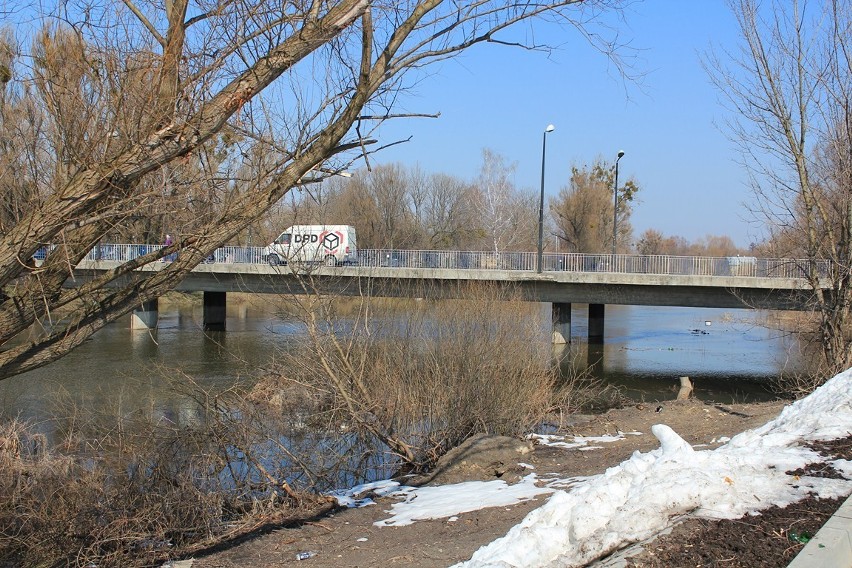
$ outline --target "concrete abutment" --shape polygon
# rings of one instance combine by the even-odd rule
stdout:
[[[158,318],[158,298],[150,301],[142,303],[139,307],[135,308],[131,316],[130,328],[134,330],[148,330],[157,328]]]
[[[554,302],[551,306],[552,324],[552,343],[556,345],[561,344],[567,344],[571,342],[571,313],[572,305],[569,303],[558,303]]]

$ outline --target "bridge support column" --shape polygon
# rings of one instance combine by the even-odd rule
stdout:
[[[571,303],[558,303],[554,302],[552,305],[552,344],[565,344],[570,343],[571,337]]]
[[[226,292],[211,292],[205,291],[203,294],[203,326],[205,331],[225,331],[226,313]]]
[[[602,344],[604,340],[604,328],[605,304],[589,304],[588,321],[588,341],[591,345],[593,343]]]
[[[158,321],[158,300],[155,299],[150,301],[142,303],[139,307],[135,308],[131,316],[131,320],[130,325],[131,329],[141,329],[143,330],[156,329]]]

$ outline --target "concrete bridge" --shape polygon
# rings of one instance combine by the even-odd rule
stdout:
[[[694,257],[619,255],[549,254],[543,256],[542,269],[539,273],[535,254],[452,251],[361,250],[355,266],[272,266],[264,262],[261,247],[224,247],[211,256],[208,263],[200,264],[179,286],[178,291],[204,291],[204,327],[209,330],[224,330],[227,292],[288,295],[310,292],[351,296],[454,298],[468,292],[468,284],[477,283],[492,286],[523,300],[552,304],[553,337],[556,344],[571,341],[571,304],[577,303],[589,305],[589,342],[603,341],[606,304],[786,310],[808,310],[813,293],[804,277],[808,261],[746,257]],[[152,249],[145,245],[110,245],[113,254],[104,255],[102,247],[79,264],[75,273],[78,282]],[[157,322],[157,301],[139,307],[132,320],[133,327],[154,328]],[[146,273],[162,270],[167,264],[157,261],[138,270],[130,278],[144,278]],[[827,275],[827,264],[816,268]]]

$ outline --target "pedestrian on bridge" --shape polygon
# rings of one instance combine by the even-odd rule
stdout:
[[[166,234],[164,245],[166,247],[171,246],[174,242],[171,235],[170,234]],[[174,254],[168,254],[170,255],[166,255],[162,260],[165,262],[168,261],[172,261],[176,258]]]

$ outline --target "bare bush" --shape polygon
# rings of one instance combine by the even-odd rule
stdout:
[[[304,336],[281,353],[274,372],[257,386],[268,392],[290,392],[294,387],[317,396],[312,425],[334,432],[346,427],[351,443],[361,448],[368,461],[396,464],[397,470],[424,471],[444,453],[475,433],[517,435],[527,431],[552,409],[558,373],[550,364],[550,348],[535,305],[517,300],[512,293],[492,287],[459,289],[459,300],[417,301],[404,312],[378,311],[374,300],[364,298],[356,314],[339,319],[335,301],[317,295],[298,299],[304,319]]]
[[[582,380],[560,380],[537,304],[519,301],[512,293],[491,288],[457,290],[457,300],[403,302],[367,298],[343,301],[319,296],[302,297],[298,305],[304,333],[286,336],[291,342],[248,393],[249,385],[214,392],[202,389],[187,376],[173,372],[169,408],[85,410],[71,404],[54,411],[63,418],[46,437],[32,425],[13,420],[0,423],[0,565],[149,566],[240,536],[268,522],[278,523],[336,506],[320,493],[368,479],[385,478],[404,471],[425,472],[442,455],[475,433],[520,435],[560,412],[571,412],[586,401]]]
[[[277,471],[263,465],[266,438],[257,436],[256,421],[239,410],[240,392],[233,390],[215,394],[203,391],[184,376],[179,379],[185,386],[174,392],[192,419],[177,422],[142,411],[124,415],[75,411],[72,417],[64,422],[74,426],[56,432],[53,446],[32,425],[13,420],[0,424],[0,564],[19,566],[148,566],[244,534],[260,524],[324,504],[323,498],[295,493]]]
[[[593,414],[624,406],[629,400],[618,387],[605,381],[602,377],[596,376],[588,361],[587,354],[565,348],[562,353],[556,357],[560,377],[553,395],[553,408],[547,421],[559,428],[566,426],[568,416],[581,412]]]
[[[0,487],[0,547],[3,561],[25,566],[86,565],[108,566],[139,565],[161,558],[175,545],[181,545],[198,534],[209,534],[211,521],[221,507],[220,498],[195,485],[188,450],[180,440],[170,436],[159,436],[147,445],[148,452],[141,453],[129,447],[120,448],[91,448],[88,453],[74,456],[48,452],[39,456],[27,453],[7,457]],[[29,428],[18,422],[6,426],[8,431],[30,445],[35,436]]]
[[[821,328],[821,315],[817,312],[768,312],[762,315],[761,325],[771,330],[778,337],[787,339],[786,347],[779,365],[780,372],[769,384],[770,390],[780,397],[787,399],[796,399],[805,397],[825,382],[826,378],[836,374],[832,365],[828,364],[824,357]]]

